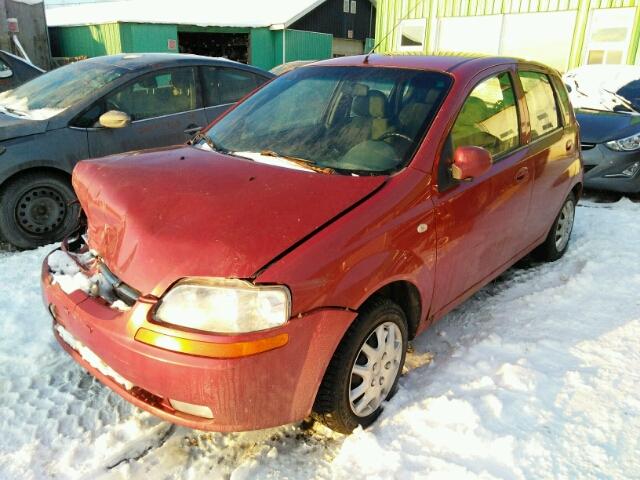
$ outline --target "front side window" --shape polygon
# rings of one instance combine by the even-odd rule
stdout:
[[[520,71],[519,75],[525,95],[525,98],[528,109],[531,128],[531,139],[534,140],[558,128],[559,126],[559,119],[558,110],[549,77],[545,74],[537,72]]]
[[[132,121],[136,121],[189,111],[197,108],[196,76],[194,68],[183,68],[146,75],[105,98],[105,111],[116,110],[124,112],[131,116]]]
[[[486,149],[495,157],[515,148],[519,145],[519,122],[515,97],[509,74],[503,73],[485,80],[475,87],[465,102],[457,118],[451,133],[452,150],[462,146],[478,146]]]
[[[87,61],[70,64],[42,75],[10,91],[0,93],[0,108],[15,114],[32,119],[48,119],[60,113],[97,92],[126,73],[126,69],[93,61]]]
[[[337,173],[381,174],[398,170],[408,163],[448,91],[451,81],[446,74],[404,69],[363,67],[304,67],[278,78],[257,92],[224,117],[207,132],[216,148],[225,152],[261,161],[266,157],[288,158]]]

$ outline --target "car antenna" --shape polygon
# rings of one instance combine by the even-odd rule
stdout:
[[[410,10],[402,17],[400,19],[387,34],[370,49],[366,55],[363,60],[363,64],[368,64],[370,55],[375,52],[373,51],[378,47],[398,28],[402,21],[403,21],[413,14],[421,4],[424,4],[425,0],[420,0],[415,3],[414,8]]]

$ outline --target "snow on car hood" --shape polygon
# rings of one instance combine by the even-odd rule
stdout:
[[[73,183],[88,220],[89,244],[120,279],[142,292],[159,295],[176,280],[190,276],[248,278],[280,254],[380,187],[387,178],[382,176],[358,177],[307,172],[263,164],[189,147],[183,147],[135,153],[81,162],[74,169]]]

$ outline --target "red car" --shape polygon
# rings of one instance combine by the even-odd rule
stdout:
[[[88,235],[69,240],[45,260],[42,273],[45,302],[53,316],[55,336],[66,351],[88,371],[133,404],[171,422],[202,430],[233,431],[260,429],[301,420],[310,414],[341,433],[372,423],[396,389],[409,341],[528,253],[552,262],[566,251],[583,176],[578,128],[558,73],[538,64],[507,58],[432,57],[370,55],[329,60],[289,72],[259,89],[205,130],[190,145],[84,161],[75,168],[73,183],[88,220]]]

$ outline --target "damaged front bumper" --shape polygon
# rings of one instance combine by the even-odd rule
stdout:
[[[236,335],[212,334],[172,328],[154,322],[152,315],[157,299],[137,293],[136,301],[125,302],[129,293],[136,290],[128,286],[125,295],[117,290],[124,285],[112,272],[112,277],[104,280],[100,261],[84,247],[75,245],[76,251],[66,251],[72,255],[82,255],[80,270],[89,280],[87,288],[74,288],[74,283],[61,283],[59,273],[52,272],[48,256],[43,265],[42,280],[44,301],[53,317],[53,328],[56,339],[71,356],[90,373],[131,403],[168,421],[196,429],[218,431],[240,431],[266,428],[301,420],[310,413],[320,381],[338,343],[355,316],[353,312],[341,310],[320,310],[289,321],[284,326],[268,331]],[[273,339],[286,337],[287,342],[259,353],[225,358],[227,351],[239,352],[238,345],[268,343]],[[184,344],[196,345],[207,350],[187,353],[180,350]]]

